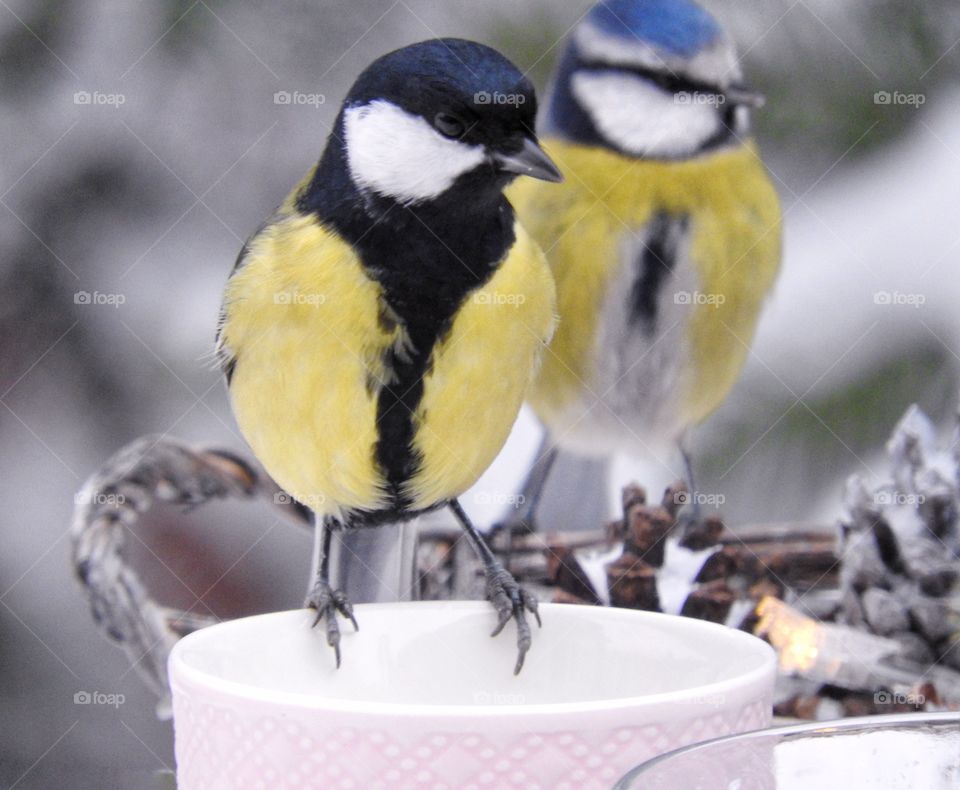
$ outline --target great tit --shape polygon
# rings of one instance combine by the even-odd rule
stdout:
[[[318,164],[244,246],[225,289],[217,345],[237,422],[255,454],[280,485],[317,514],[319,535],[316,579],[308,598],[340,665],[338,614],[356,623],[349,601],[329,583],[329,552],[334,532],[378,527],[448,505],[485,564],[488,596],[499,616],[494,636],[513,618],[518,628],[518,673],[532,640],[526,610],[538,618],[536,600],[503,569],[456,500],[493,461],[508,436],[555,323],[555,287],[543,255],[518,221],[502,190],[519,174],[556,183],[561,174],[539,146],[535,135],[536,99],[532,84],[497,50],[465,40],[436,38],[382,55],[361,73],[345,98]]]
[[[685,440],[689,431],[723,403],[745,363],[762,307],[777,277],[781,255],[781,213],[778,196],[751,136],[750,113],[763,99],[744,86],[735,46],[715,18],[693,0],[601,0],[574,29],[556,70],[545,116],[544,147],[561,167],[567,182],[553,190],[519,182],[507,192],[521,220],[544,249],[557,282],[560,322],[529,400],[548,432],[524,491],[525,508],[512,518],[531,529],[540,494],[559,447],[582,457],[608,457],[616,452],[648,456],[680,447],[695,506],[687,515],[698,519],[698,496]]]

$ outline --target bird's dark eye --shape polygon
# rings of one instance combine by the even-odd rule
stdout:
[[[441,112],[436,115],[434,119],[434,126],[440,133],[449,138],[458,138],[465,132],[465,125],[461,120],[452,114]]]

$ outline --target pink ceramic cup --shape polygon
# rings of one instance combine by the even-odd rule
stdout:
[[[337,670],[322,629],[311,629],[312,612],[291,611],[226,622],[189,635],[176,645],[170,657],[179,790],[345,788],[608,788],[630,768],[657,755],[710,738],[765,727],[770,721],[776,657],[767,644],[742,632],[691,619],[618,609],[563,605],[542,605],[543,629],[534,628],[534,643],[520,676],[513,676],[516,648],[512,623],[495,640],[488,637],[496,621],[492,609],[483,602],[423,602],[356,606],[360,633],[343,628],[343,666]]]

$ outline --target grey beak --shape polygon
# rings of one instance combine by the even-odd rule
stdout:
[[[523,175],[547,181],[559,183],[564,180],[562,174],[554,163],[532,138],[524,138],[523,148],[520,152],[512,154],[497,152],[493,155],[494,162],[501,171]]]
[[[723,93],[726,98],[732,103],[758,109],[763,107],[766,102],[765,96],[759,92],[755,92],[741,86],[729,86]]]

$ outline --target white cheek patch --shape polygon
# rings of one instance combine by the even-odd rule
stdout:
[[[715,104],[697,101],[705,97],[690,97],[686,102],[672,93],[662,90],[638,76],[614,72],[578,72],[573,75],[572,86],[575,98],[588,114],[599,132],[606,140],[624,151],[637,156],[681,157],[694,154],[721,129],[720,114]]]
[[[344,114],[345,144],[351,178],[357,186],[397,200],[407,205],[436,197],[449,188],[458,177],[481,164],[486,157],[482,146],[471,146],[442,136],[421,117],[410,114],[391,102],[379,100],[365,105],[349,107]]]

